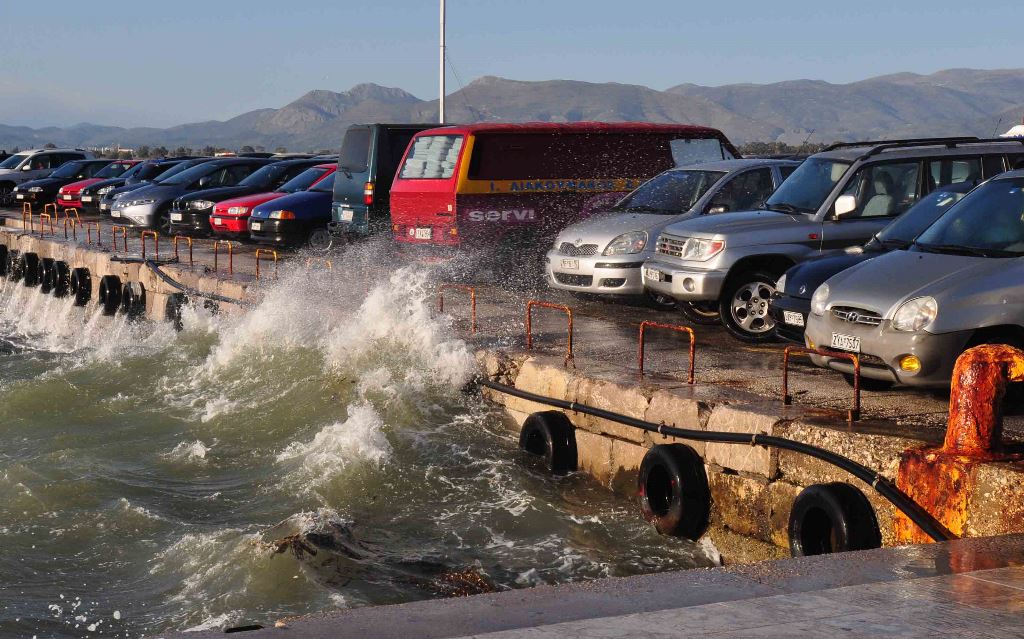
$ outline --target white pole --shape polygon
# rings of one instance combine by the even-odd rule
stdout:
[[[443,124],[445,121],[445,27],[445,0],[440,0],[440,45],[439,68],[440,95],[439,100],[439,122]]]

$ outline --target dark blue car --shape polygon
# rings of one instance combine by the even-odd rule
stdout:
[[[327,178],[310,189],[271,200],[254,208],[249,219],[248,224],[251,239],[259,243],[287,246],[306,246],[318,250],[325,250],[331,247],[332,238],[328,230],[328,225],[331,221],[331,214],[333,194],[333,180]]]

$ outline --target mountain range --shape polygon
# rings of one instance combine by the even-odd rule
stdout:
[[[663,91],[637,85],[560,80],[520,81],[488,76],[479,78],[446,98],[448,122],[504,121],[643,121],[704,124],[722,129],[734,142],[775,141],[791,143],[910,137],[926,135],[990,135],[1006,130],[1024,115],[1024,69],[991,70],[951,69],[927,75],[908,73],[885,75],[843,85],[816,80],[798,80],[766,84],[736,84],[713,87],[682,83]],[[358,122],[429,122],[437,119],[438,100],[422,100],[403,90],[366,83],[341,92],[313,90],[281,108],[255,109],[225,121],[206,121],[164,128],[125,128],[87,124],[33,129],[0,124],[0,148],[28,148],[53,143],[59,146],[120,147],[156,146],[197,148],[209,145],[233,149],[245,145],[298,150],[338,148],[346,126]]]

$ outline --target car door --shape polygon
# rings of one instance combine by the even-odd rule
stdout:
[[[47,153],[39,153],[28,159],[22,166],[22,177],[23,181],[33,180],[45,177],[57,167],[58,158],[57,154]]]
[[[852,195],[856,200],[856,209],[841,216],[835,215],[835,203],[822,225],[821,250],[841,248],[863,243],[912,206],[921,197],[923,171],[921,159],[914,159],[864,164],[847,183],[841,195]]]

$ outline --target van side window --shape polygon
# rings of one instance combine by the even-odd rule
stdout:
[[[713,138],[671,139],[669,146],[674,164],[677,167],[711,161],[719,161],[725,159],[732,159],[732,155],[725,149],[720,140]]]
[[[735,177],[723,186],[718,193],[714,195],[708,205],[707,212],[718,213],[723,212],[752,210],[758,208],[774,190],[771,169],[766,167],[754,170],[747,171]]]
[[[783,165],[778,167],[782,181],[789,177],[798,167],[800,165]]]
[[[982,157],[983,171],[983,178],[986,179],[993,177],[1005,171],[1004,164],[1004,159],[1002,155],[987,155]]]
[[[401,171],[401,178],[436,179],[447,179],[453,176],[456,165],[462,145],[463,136],[447,135],[433,135],[416,138]]]
[[[364,173],[367,169],[371,132],[369,128],[363,127],[359,128],[349,128],[345,134],[339,155],[338,166],[354,173]]]
[[[930,190],[954,184],[971,183],[977,184],[982,179],[981,158],[975,157],[973,158],[950,158],[938,159],[929,161],[928,175]]]
[[[1011,154],[1007,156],[1008,170],[1024,169],[1024,154]]]
[[[918,186],[920,170],[920,162],[913,162],[874,164],[861,169],[848,184],[843,194],[855,196],[858,208],[844,218],[888,217],[900,215],[914,204],[918,198]]]

